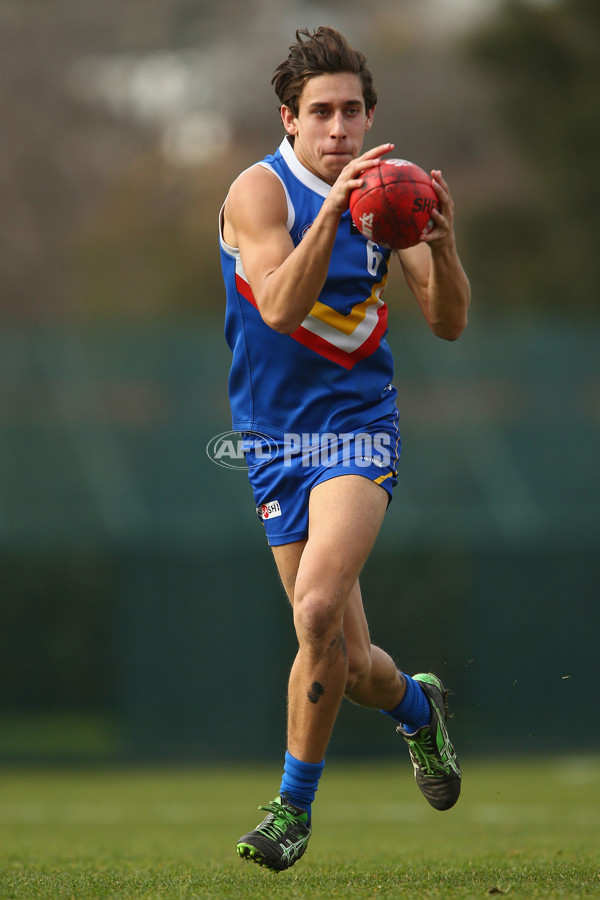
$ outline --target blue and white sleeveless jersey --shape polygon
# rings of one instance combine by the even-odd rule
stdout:
[[[235,431],[257,431],[279,437],[291,433],[349,433],[395,411],[396,391],[392,384],[394,360],[385,338],[387,331],[387,308],[381,297],[386,284],[390,251],[371,242],[352,229],[349,210],[341,218],[325,285],[318,299],[303,322],[290,336],[282,334],[265,325],[244,272],[239,250],[224,243],[221,226],[221,261],[226,290],[225,336],[233,357],[228,386]],[[275,154],[265,157],[259,164],[269,169],[280,179],[287,199],[288,217],[287,226],[295,247],[299,244],[315,219],[331,187],[300,164],[286,136]]]

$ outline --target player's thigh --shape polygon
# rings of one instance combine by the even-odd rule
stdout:
[[[370,647],[370,635],[363,604],[360,583],[356,580],[346,600],[343,623],[345,637],[350,656],[355,655],[357,659],[369,653]],[[283,585],[292,606],[294,602],[294,590],[298,569],[306,541],[302,541],[274,547],[272,549],[277,568]]]
[[[309,502],[309,536],[300,560],[296,581],[296,593],[319,586],[331,597],[340,597],[345,603],[368,556],[379,531],[388,503],[388,494],[378,485],[361,475],[342,475],[317,484],[312,490]]]
[[[294,598],[294,592],[297,574],[303,552],[307,541],[305,539],[300,541],[296,541],[286,544],[271,547],[277,569],[283,586],[290,602],[293,606]]]
[[[307,540],[271,547],[280,579],[292,606],[294,601],[294,590],[299,566]],[[344,628],[348,633],[348,638],[357,643],[369,644],[369,634],[362,601],[360,586],[357,580],[350,592],[346,606],[344,622]]]

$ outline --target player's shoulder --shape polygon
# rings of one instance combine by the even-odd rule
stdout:
[[[280,180],[273,170],[261,161],[242,171],[232,183],[229,191],[229,195],[244,195],[258,190],[262,193],[265,192],[269,193],[274,191],[278,186],[281,190],[281,184]]]
[[[234,218],[250,210],[256,215],[261,213],[273,215],[287,217],[287,209],[285,193],[280,179],[272,170],[261,163],[257,163],[242,172],[234,181],[229,190],[226,203],[228,214]]]

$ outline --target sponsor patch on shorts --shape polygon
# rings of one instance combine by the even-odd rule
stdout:
[[[261,520],[271,519],[282,515],[281,509],[279,501],[271,501],[256,508],[256,512]]]

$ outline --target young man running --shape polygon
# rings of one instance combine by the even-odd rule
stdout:
[[[233,355],[229,384],[234,430],[268,436],[272,459],[265,464],[258,451],[248,449],[249,473],[256,505],[292,608],[299,648],[289,676],[287,749],[281,786],[262,823],[238,840],[239,855],[274,870],[288,869],[304,853],[311,833],[311,809],[338,709],[344,696],[356,703],[387,712],[408,745],[418,786],[430,804],[441,811],[454,805],[460,793],[460,767],[446,730],[446,690],[436,675],[403,675],[387,652],[371,643],[358,578],[378,533],[393,490],[400,447],[392,359],[386,340],[387,311],[381,297],[386,282],[390,252],[352,230],[348,208],[350,192],[361,184],[361,174],[394,148],[389,142],[362,153],[365,134],[371,128],[377,99],[365,58],[332,28],[320,27],[316,32],[300,31],[273,79],[286,135],[277,151],[242,173],[232,185],[221,213],[221,256],[227,296],[226,336]],[[431,172],[440,207],[433,215],[434,227],[415,248],[398,252],[403,273],[433,334],[448,340],[457,339],[465,327],[471,290],[455,248],[452,198],[440,171]]]

